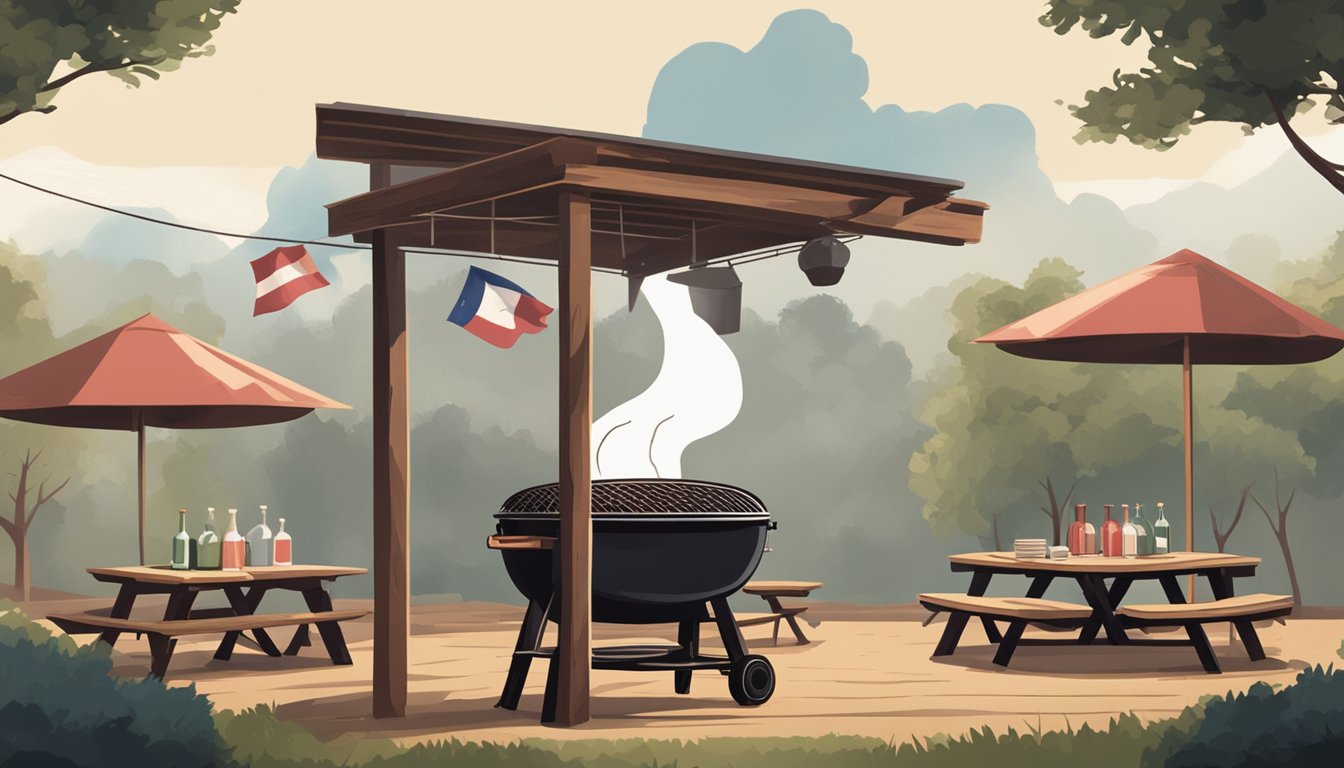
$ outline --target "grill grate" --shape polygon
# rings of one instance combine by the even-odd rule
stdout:
[[[597,515],[647,515],[670,514],[721,515],[758,515],[769,514],[762,501],[750,492],[728,485],[689,480],[636,479],[632,480],[600,480],[592,482],[592,514]],[[527,515],[559,515],[559,485],[552,483],[518,491],[507,499],[496,516]]]

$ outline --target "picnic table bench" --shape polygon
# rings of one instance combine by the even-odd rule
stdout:
[[[1092,644],[1103,630],[1110,645],[1192,645],[1207,673],[1222,671],[1202,625],[1217,622],[1233,623],[1251,661],[1266,658],[1253,622],[1289,615],[1293,606],[1291,597],[1276,595],[1233,595],[1233,577],[1253,575],[1260,559],[1220,553],[1174,553],[1133,558],[1078,556],[1059,560],[1016,558],[1012,553],[990,552],[950,556],[953,570],[974,574],[967,594],[920,594],[920,603],[933,612],[947,612],[950,616],[933,656],[953,654],[969,619],[979,618],[990,642],[999,645],[993,663],[1006,667],[1018,645]],[[986,598],[985,593],[994,574],[1020,574],[1032,579],[1025,598]],[[1153,578],[1161,584],[1169,605],[1119,605],[1134,581]],[[1208,578],[1216,600],[1188,604],[1175,576],[1194,573]],[[1057,577],[1073,580],[1081,587],[1087,605],[1043,599],[1046,589]],[[1158,626],[1184,627],[1189,640],[1131,638],[1125,629],[1146,630]],[[1031,625],[1080,630],[1076,639],[1022,638],[1026,626]],[[1007,632],[1001,634],[995,622],[1008,622]]]
[[[122,633],[131,632],[147,635],[151,653],[151,674],[164,677],[179,636],[223,633],[214,658],[227,661],[243,632],[250,632],[260,650],[270,656],[295,655],[308,643],[308,625],[315,625],[334,664],[343,665],[352,663],[339,623],[367,615],[367,610],[335,610],[324,583],[340,577],[367,573],[363,568],[309,565],[257,567],[236,571],[181,571],[162,566],[91,568],[87,571],[99,581],[121,585],[111,610],[53,614],[46,617],[69,634],[99,634],[99,640],[113,647]],[[276,589],[301,592],[309,611],[296,613],[258,614],[257,609],[266,592]],[[131,619],[130,613],[138,596],[146,594],[168,594],[167,605],[161,620]],[[222,590],[230,605],[224,608],[192,609],[200,592]],[[283,653],[265,630],[285,626],[296,626],[295,636]]]
[[[766,601],[770,609],[770,613],[761,615],[738,617],[738,624],[743,627],[769,623],[773,623],[773,642],[777,645],[780,623],[787,620],[800,646],[810,642],[799,626],[796,617],[807,611],[807,606],[795,606],[785,607],[780,602],[780,597],[807,597],[813,591],[824,586],[821,582],[787,581],[754,581],[749,583],[741,590],[745,593],[759,596]]]

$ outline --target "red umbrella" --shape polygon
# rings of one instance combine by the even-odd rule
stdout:
[[[222,428],[280,423],[301,417],[315,408],[350,408],[274,373],[236,357],[179,330],[149,313],[138,319],[0,380],[0,417],[41,424],[136,431],[139,491],[140,561],[144,565],[144,436],[146,426],[185,429]]]
[[[1065,361],[1149,364],[1183,364],[1184,386],[1185,512],[1187,550],[1193,551],[1192,368],[1193,364],[1281,364],[1315,362],[1344,349],[1344,331],[1191,250],[1183,251],[1087,290],[975,340],[1023,357]]]

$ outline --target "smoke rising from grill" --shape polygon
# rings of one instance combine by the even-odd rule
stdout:
[[[742,403],[742,380],[739,365],[730,348],[692,309],[688,287],[669,282],[664,275],[648,277],[640,289],[660,322],[664,339],[662,368],[653,383],[642,393],[617,406],[597,420],[592,430],[593,478],[681,478],[681,454],[690,443],[723,429],[737,417]]]

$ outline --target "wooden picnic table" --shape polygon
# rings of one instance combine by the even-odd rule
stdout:
[[[806,611],[808,606],[798,606],[786,607],[781,604],[779,598],[784,597],[807,597],[813,591],[823,586],[822,582],[798,581],[751,581],[741,590],[745,593],[762,597],[769,605],[770,613],[762,616],[740,618],[738,622],[741,627],[774,622],[773,640],[777,644],[780,625],[781,621],[787,621],[800,645],[810,643],[797,622],[796,616]]]
[[[949,556],[952,571],[973,573],[967,595],[971,602],[984,595],[994,575],[1022,575],[1031,578],[1025,602],[1041,599],[1054,579],[1066,579],[1078,583],[1091,612],[1085,611],[1078,637],[1067,640],[1040,638],[1022,640],[1018,629],[1010,644],[1092,644],[1103,630],[1107,640],[1112,645],[1169,644],[1195,645],[1204,660],[1207,642],[1202,648],[1193,633],[1190,641],[1134,638],[1128,634],[1117,610],[1135,580],[1157,580],[1171,605],[1182,605],[1187,602],[1176,576],[1191,574],[1206,577],[1218,602],[1234,597],[1233,578],[1254,576],[1260,558],[1221,553],[1183,552],[1135,557],[1072,556],[1061,560],[1018,558],[1011,552],[982,552]],[[951,654],[969,617],[963,613],[951,617],[934,655]],[[1252,620],[1235,617],[1232,621],[1252,657],[1264,657]],[[980,613],[986,635],[993,644],[1006,642],[995,623],[996,619]],[[1005,658],[1012,653],[1008,647]]]
[[[365,568],[318,565],[288,566],[251,567],[238,571],[210,570],[174,570],[166,566],[97,567],[86,569],[97,581],[121,585],[111,611],[53,615],[48,618],[70,633],[99,633],[99,639],[112,647],[124,631],[149,634],[154,674],[162,678],[176,643],[177,635],[224,633],[213,658],[227,661],[244,630],[251,632],[258,648],[269,656],[296,655],[308,642],[308,624],[315,624],[333,664],[352,664],[339,622],[366,615],[367,610],[336,611],[324,583],[345,576],[366,574]],[[273,589],[300,592],[308,608],[308,613],[256,614],[263,597]],[[161,621],[135,621],[129,617],[138,596],[148,594],[168,594],[168,601]],[[222,591],[230,605],[224,608],[193,609],[197,596],[206,591]],[[282,653],[265,629],[279,626],[296,626],[295,636]]]

